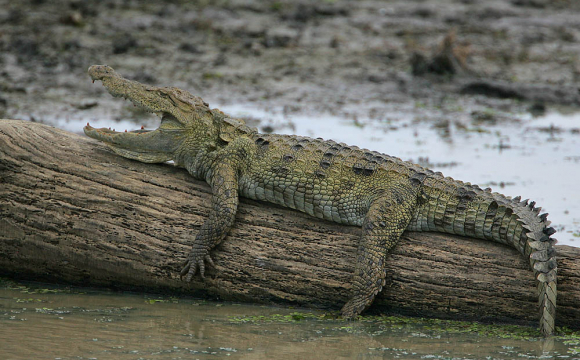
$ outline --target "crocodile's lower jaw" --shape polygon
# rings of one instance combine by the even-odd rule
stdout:
[[[107,144],[114,152],[124,157],[129,159],[136,160],[147,163],[161,163],[173,160],[173,157],[168,154],[161,153],[147,152],[138,152],[129,150],[109,144]]]
[[[150,145],[152,138],[158,137],[159,130],[137,130],[129,132],[118,132],[105,128],[95,129],[88,124],[84,128],[85,134],[90,137],[102,141],[116,153],[127,158],[148,163],[161,163],[173,160],[173,151],[159,151],[152,149]],[[127,144],[126,146],[119,144]]]

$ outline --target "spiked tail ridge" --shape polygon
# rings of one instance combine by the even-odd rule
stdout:
[[[551,237],[556,231],[547,219],[547,213],[540,214],[541,208],[535,206],[535,202],[522,201],[520,197],[510,198],[498,193],[492,193],[490,188],[484,190],[477,186],[447,178],[435,176],[423,183],[425,200],[410,223],[409,230],[422,231],[437,231],[490,240],[506,244],[515,248],[529,261],[537,282],[540,319],[540,330],[544,336],[551,336],[555,330],[557,286],[557,265],[554,246],[556,240]]]
[[[535,206],[535,202],[528,202],[528,200],[520,201],[521,197],[517,197],[511,200],[514,205],[514,212],[518,217],[524,230],[520,238],[520,246],[523,250],[518,249],[529,259],[534,275],[538,282],[538,302],[540,314],[540,330],[544,336],[554,335],[555,327],[557,288],[557,265],[554,246],[557,240],[550,237],[556,232],[547,219],[547,213],[540,214],[541,208]]]

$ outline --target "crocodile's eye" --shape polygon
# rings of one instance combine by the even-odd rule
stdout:
[[[159,91],[158,94],[163,98],[168,100],[175,106],[177,106],[177,104],[175,100],[172,95],[161,91]]]

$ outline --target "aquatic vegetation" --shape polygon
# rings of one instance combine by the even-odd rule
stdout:
[[[336,317],[325,313],[321,314],[317,314],[309,312],[293,312],[289,314],[275,314],[267,315],[245,316],[237,316],[229,317],[228,321],[232,323],[246,323],[255,324],[278,323],[282,324],[285,323],[294,323],[305,320],[310,320],[319,321],[333,319]]]
[[[443,334],[472,334],[483,337],[493,337],[516,340],[539,341],[542,337],[538,329],[528,326],[504,324],[485,324],[476,322],[396,316],[381,315],[377,316],[359,316],[356,321],[345,320],[331,313],[321,313],[296,311],[288,314],[282,314],[234,316],[228,318],[229,322],[235,324],[289,324],[303,321],[324,322],[332,326],[331,329],[335,331],[343,331],[349,333],[365,333],[375,336],[390,331],[408,331],[415,334],[420,334],[424,337],[437,337]],[[559,334],[557,338],[563,340],[566,345],[580,345],[580,332],[565,328],[557,328]]]

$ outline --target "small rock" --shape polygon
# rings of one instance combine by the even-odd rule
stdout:
[[[288,28],[274,28],[269,30],[264,41],[264,45],[269,48],[280,47],[286,47],[296,41],[298,35],[298,31]]]
[[[374,83],[382,83],[387,81],[388,79],[384,76],[379,75],[375,74],[372,74],[367,77],[368,81]]]
[[[336,49],[340,47],[341,40],[336,36],[334,36],[331,40],[329,46],[332,48]]]
[[[201,54],[204,52],[198,48],[195,44],[187,43],[183,43],[179,46],[179,50],[193,54]]]
[[[545,114],[546,110],[546,106],[544,103],[538,102],[534,102],[528,109],[528,111],[534,116],[541,116]]]
[[[274,128],[274,127],[270,125],[266,125],[264,126],[263,126],[261,130],[263,131],[261,132],[268,134],[273,133],[275,129]]]
[[[15,10],[10,10],[4,20],[7,24],[18,24],[24,21],[26,17],[26,15],[24,11],[20,9],[13,9]]]
[[[514,0],[510,3],[515,6],[529,7],[536,8],[545,8],[548,4],[548,0]]]
[[[146,71],[142,69],[138,71],[137,71],[133,77],[133,79],[137,81],[142,83],[153,84],[157,83],[157,81],[156,77],[149,72]]]
[[[77,11],[73,11],[61,17],[60,21],[62,24],[75,26],[80,27],[84,25],[84,22],[83,17],[81,13]]]
[[[130,49],[136,47],[138,44],[136,39],[132,37],[133,36],[129,34],[125,34],[121,36],[120,36],[113,40],[113,53],[116,54],[120,54],[125,53]]]
[[[415,76],[421,76],[427,73],[428,67],[427,58],[423,55],[417,52],[414,52],[411,57],[410,60],[412,74]]]
[[[98,102],[94,101],[90,102],[87,102],[79,104],[78,103],[75,107],[80,110],[85,110],[90,109],[97,106],[98,104]]]
[[[471,112],[471,117],[475,123],[489,123],[494,124],[498,121],[494,113],[490,111],[482,111],[476,110]]]
[[[258,56],[260,56],[262,53],[264,46],[258,42],[257,41],[253,41],[250,45],[250,49],[253,55]]]

